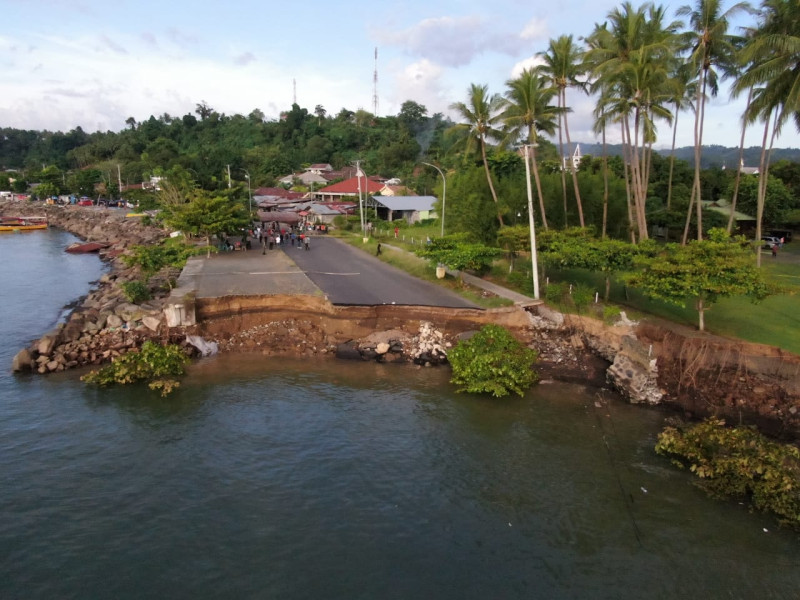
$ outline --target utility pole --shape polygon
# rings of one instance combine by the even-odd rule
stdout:
[[[118,187],[120,195],[121,197],[122,191],[121,172],[120,164],[117,164],[118,172]]]
[[[227,167],[228,184],[228,188],[231,189],[232,186],[231,181],[231,177],[230,164],[228,164]]]
[[[531,254],[533,280],[534,298],[540,300],[538,277],[538,267],[536,243],[534,216],[533,208],[532,193],[530,171],[529,145],[524,145],[524,155],[526,170],[526,176],[528,207],[530,232]]]
[[[361,230],[363,236],[364,228],[364,211],[362,199],[361,177],[362,173],[360,167],[360,161],[356,161],[356,171],[358,190],[359,201],[360,217]]]

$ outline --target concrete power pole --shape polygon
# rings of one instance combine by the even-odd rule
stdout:
[[[231,175],[230,166],[228,163],[227,168],[228,183],[228,187],[230,190],[232,186],[231,181]]]

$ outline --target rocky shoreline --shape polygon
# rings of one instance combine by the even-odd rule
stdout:
[[[180,344],[190,356],[202,355],[193,339],[215,343],[220,352],[255,352],[266,356],[333,357],[384,362],[408,362],[428,366],[445,362],[447,349],[488,321],[502,324],[539,353],[538,369],[543,380],[552,379],[613,388],[632,403],[672,406],[690,417],[723,416],[736,423],[754,423],[777,437],[800,440],[800,357],[772,348],[710,336],[665,323],[621,321],[611,326],[590,318],[557,313],[542,305],[527,311],[518,307],[478,311],[408,307],[334,307],[319,299],[302,297],[230,297],[197,301],[198,323],[181,327],[169,322],[169,288],[165,282],[179,273],[163,273],[149,282],[155,299],[141,305],[129,304],[121,290],[124,282],[139,279],[138,269],[127,267],[120,257],[130,246],[160,242],[166,232],[124,216],[125,211],[51,207],[0,203],[0,214],[39,215],[46,213],[51,224],[86,240],[110,244],[100,255],[110,268],[64,322],[16,355],[12,369],[43,374],[77,367],[100,365],[151,340]]]

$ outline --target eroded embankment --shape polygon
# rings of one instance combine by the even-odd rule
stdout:
[[[88,364],[100,364],[139,346],[145,339],[180,342],[190,351],[186,336],[193,333],[218,342],[222,352],[257,352],[267,356],[347,357],[388,362],[413,360],[421,364],[436,363],[462,335],[493,322],[508,328],[522,341],[540,352],[539,370],[544,376],[602,386],[607,380],[633,403],[668,404],[696,417],[716,414],[736,423],[754,423],[773,435],[800,440],[800,357],[771,347],[715,337],[671,324],[652,321],[635,324],[627,322],[612,326],[585,317],[562,315],[541,306],[530,312],[517,307],[488,310],[455,309],[397,305],[337,307],[320,298],[305,296],[240,296],[195,300],[196,326],[168,328],[164,312],[166,292],[158,299],[138,307],[125,301],[120,284],[140,277],[136,270],[126,267],[119,257],[130,245],[153,243],[166,236],[163,231],[123,217],[121,211],[49,208],[0,202],[0,214],[48,214],[51,223],[85,239],[110,243],[102,257],[110,263],[110,270],[60,327],[32,343],[15,358],[14,369],[45,373]],[[164,288],[164,276],[151,282],[155,292]]]

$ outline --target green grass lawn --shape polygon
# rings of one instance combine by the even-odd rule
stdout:
[[[741,297],[724,299],[705,312],[706,331],[722,336],[775,346],[800,355],[800,240],[785,245],[774,260],[768,252],[762,253],[762,268],[768,280],[780,286],[784,291],[757,304]],[[682,307],[650,299],[638,292],[612,280],[609,304],[619,306],[631,319],[651,315],[697,329],[698,315],[691,302]],[[445,285],[483,307],[506,305],[507,301],[483,298],[479,291],[472,290],[451,278],[437,281],[433,266],[428,262],[403,252],[394,252],[387,249],[382,254],[381,259],[420,278]],[[380,232],[365,245],[358,234],[343,232],[339,233],[347,242],[374,255],[379,241],[413,252],[415,246],[425,243],[427,236],[438,237],[439,231],[436,226],[400,229],[399,238],[395,240],[393,230]],[[531,269],[529,256],[516,257],[512,270],[507,259],[497,261],[486,279],[532,297]],[[547,280],[589,286],[600,293],[601,305],[605,286],[603,274],[577,270],[548,270],[541,270],[541,297],[546,298]],[[556,302],[556,307],[563,311],[603,315],[603,306],[588,306],[579,310],[569,302]],[[606,308],[606,313],[614,312]]]
[[[796,248],[787,246],[777,260],[764,253],[762,260],[762,268],[768,280],[781,286],[783,293],[772,296],[759,303],[753,303],[748,298],[738,297],[724,299],[705,312],[706,330],[717,335],[780,347],[795,354],[800,354],[800,262],[781,261],[781,256],[800,256],[800,243]],[[640,313],[649,314],[692,327],[697,327],[698,315],[690,301],[685,308],[648,298],[635,290],[625,288],[615,281],[611,286],[610,302],[631,308]],[[555,281],[566,281],[594,286],[601,294],[604,288],[603,277],[597,274],[573,270],[556,271],[550,270],[547,274]]]

